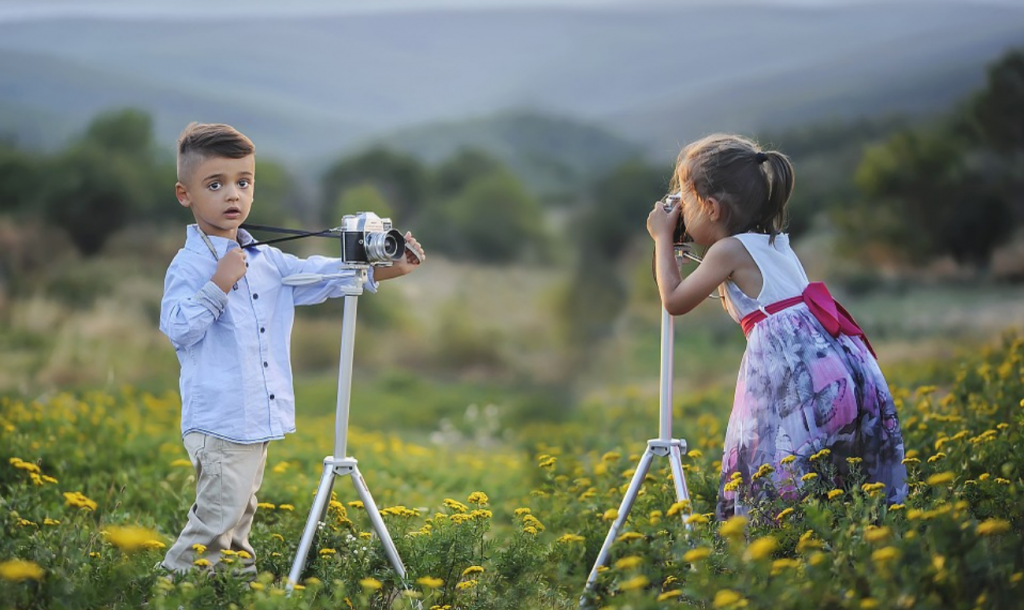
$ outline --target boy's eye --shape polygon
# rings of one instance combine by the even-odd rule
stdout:
[[[220,189],[221,185],[219,182],[213,182],[208,185],[208,189],[213,190],[215,191]]]
[[[238,185],[242,188],[247,188],[250,186],[251,182],[247,179],[243,179],[238,182]]]

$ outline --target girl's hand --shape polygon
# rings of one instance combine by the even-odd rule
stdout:
[[[660,238],[664,238],[671,239],[674,229],[677,225],[680,212],[680,203],[675,204],[669,211],[665,211],[664,205],[662,201],[657,201],[647,219],[647,229],[652,238],[656,241]]]

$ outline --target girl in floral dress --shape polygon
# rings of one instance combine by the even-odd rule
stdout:
[[[673,190],[679,192],[680,202],[667,210],[659,201],[648,217],[647,228],[655,242],[656,276],[663,307],[672,315],[685,314],[717,290],[729,315],[741,325],[749,341],[740,365],[733,407],[726,433],[717,514],[720,519],[746,514],[756,503],[776,497],[798,500],[808,472],[831,472],[836,486],[842,488],[856,468],[870,482],[883,484],[889,503],[901,502],[906,493],[903,440],[894,403],[871,347],[860,328],[820,282],[810,283],[783,230],[786,206],[795,182],[790,159],[777,151],[762,151],[754,142],[740,136],[716,134],[689,144],[679,155],[673,177]],[[673,235],[681,216],[687,232],[696,244],[708,247],[702,263],[683,280],[675,259]]]

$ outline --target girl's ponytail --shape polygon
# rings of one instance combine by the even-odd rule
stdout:
[[[792,193],[794,185],[794,170],[792,164],[787,156],[777,151],[769,151],[757,154],[758,160],[765,159],[761,164],[767,183],[768,192],[767,199],[757,224],[760,231],[769,234],[774,241],[774,236],[782,232],[786,223],[786,205]]]

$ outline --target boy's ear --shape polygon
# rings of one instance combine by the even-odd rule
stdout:
[[[190,198],[186,189],[179,181],[175,185],[175,193],[176,197],[181,205],[186,208],[190,207],[191,203]]]

